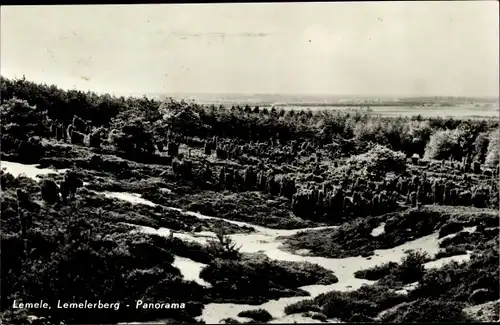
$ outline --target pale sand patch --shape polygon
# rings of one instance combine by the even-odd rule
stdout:
[[[12,162],[6,161],[1,161],[0,164],[1,169],[11,174],[15,177],[17,177],[24,174],[27,177],[39,181],[41,176],[52,174],[58,174],[66,172],[69,169],[59,169],[41,168],[37,168],[36,165],[30,165]]]
[[[105,191],[103,192],[97,192],[109,198],[114,198],[132,203],[133,204],[142,204],[154,207],[158,205],[148,200],[142,198],[140,194],[135,193],[119,192],[113,192]]]
[[[284,308],[293,303],[306,299],[311,299],[320,294],[334,290],[343,291],[350,291],[358,289],[364,284],[369,285],[375,282],[356,278],[353,276],[356,271],[389,262],[399,262],[407,250],[424,251],[432,255],[436,254],[439,250],[437,234],[432,234],[412,241],[391,249],[375,251],[376,255],[371,260],[367,260],[362,256],[337,259],[307,256],[303,256],[281,250],[282,243],[278,235],[282,236],[283,232],[294,233],[305,230],[283,231],[262,227],[258,227],[242,222],[232,222],[242,226],[253,226],[258,232],[249,234],[233,234],[229,236],[241,247],[241,252],[251,253],[262,252],[270,258],[276,260],[314,263],[334,272],[340,282],[329,285],[312,285],[301,287],[312,295],[308,297],[290,297],[269,301],[261,305],[233,304],[210,304],[206,305],[200,318],[208,323],[218,323],[225,318],[239,319],[237,314],[242,311],[262,308],[268,311],[277,321],[285,317]],[[207,237],[199,237],[191,234],[179,233],[174,233],[175,237],[206,244]],[[164,235],[170,235],[170,231],[163,228],[156,230],[152,228],[140,226],[139,231]],[[215,235],[208,232],[204,232],[205,235]],[[199,216],[198,212],[191,215]],[[204,219],[212,218],[204,216]]]
[[[206,264],[200,263],[184,257],[176,256],[175,255],[175,259],[172,265],[180,270],[185,280],[190,281],[194,281],[203,286],[207,287],[211,287],[211,284],[200,278],[200,273],[202,269],[206,266]]]
[[[385,233],[385,223],[381,223],[378,227],[374,228],[371,233],[371,236],[376,237],[377,237]]]

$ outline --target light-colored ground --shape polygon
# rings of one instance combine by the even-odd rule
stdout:
[[[211,287],[211,284],[207,282],[200,278],[200,271],[207,265],[202,263],[196,262],[190,259],[178,256],[175,256],[175,259],[172,265],[180,270],[185,280],[190,281],[194,281],[198,283],[203,286]]]
[[[385,233],[385,223],[381,223],[378,227],[374,228],[371,233],[371,236],[376,237],[377,237]]]
[[[15,177],[17,177],[21,175],[25,175],[26,177],[31,178],[35,180],[40,180],[40,176],[51,174],[57,174],[63,173],[67,171],[67,169],[58,169],[58,170],[46,168],[37,168],[36,165],[27,165],[19,163],[5,161],[1,161],[0,164],[1,169],[11,174]]]

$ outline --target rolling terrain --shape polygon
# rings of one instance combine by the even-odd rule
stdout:
[[[212,103],[99,95],[1,77],[1,275],[1,309],[3,322],[22,324],[127,323],[164,323],[417,322],[499,321],[499,179],[500,139],[498,118],[462,118],[473,114],[450,113],[460,118],[425,117],[420,110],[405,104],[392,106],[401,116],[325,108],[289,110],[246,102],[221,107]],[[58,301],[121,303],[120,309],[13,308],[15,301],[34,302],[42,300],[56,306]],[[137,302],[186,306],[169,308],[136,308]],[[428,98],[423,105],[442,105]]]

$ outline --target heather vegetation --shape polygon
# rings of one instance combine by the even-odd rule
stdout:
[[[39,324],[86,323],[172,319],[178,322],[196,322],[209,302],[261,304],[271,299],[310,295],[302,286],[335,284],[342,280],[330,270],[311,263],[283,261],[245,252],[232,238],[260,232],[258,225],[275,230],[336,226],[332,228],[296,232],[283,239],[285,251],[307,250],[304,254],[328,258],[368,257],[426,236],[434,236],[440,251],[435,255],[412,251],[399,262],[389,262],[355,272],[355,277],[376,282],[356,290],[328,292],[286,307],[286,314],[303,313],[320,320],[414,322],[419,321],[467,321],[471,319],[462,309],[498,300],[499,121],[493,119],[467,120],[413,117],[385,117],[352,111],[267,109],[247,106],[219,107],[170,99],[128,98],[71,90],[1,77],[1,159],[6,161],[67,170],[36,180],[2,170],[1,239],[2,276],[1,305],[3,317],[10,323],[27,321],[29,315],[37,315]],[[133,304],[138,300],[157,302],[186,302],[187,309],[57,310],[12,310],[14,299],[26,301],[109,301]],[[184,257],[202,266],[198,277],[210,285],[186,278],[175,262]],[[426,268],[426,263],[444,257],[452,257],[470,253],[468,262],[448,264],[441,268]],[[263,309],[255,309],[235,316],[266,322],[275,317]],[[124,193],[144,201],[134,204],[120,199],[116,193]],[[406,294],[396,291],[417,281],[416,288]],[[170,229],[169,236],[160,235],[160,229]],[[184,211],[198,212],[209,217],[203,218]],[[206,233],[215,234],[206,241]],[[231,317],[226,322],[239,322]]]

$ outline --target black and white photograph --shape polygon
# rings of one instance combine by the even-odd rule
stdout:
[[[1,6],[0,65],[1,200],[0,247],[0,323],[8,325],[129,324],[395,323],[500,322],[500,220],[499,1],[352,1],[346,2],[194,3],[14,5]]]

